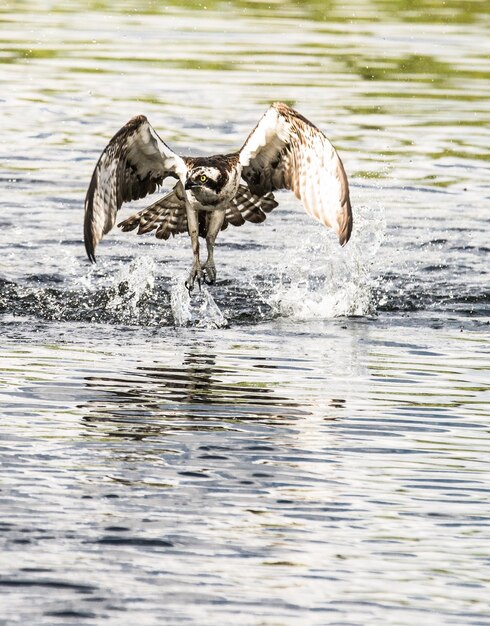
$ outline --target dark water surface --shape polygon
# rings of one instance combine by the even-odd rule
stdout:
[[[0,396],[0,624],[58,625],[101,624],[154,626],[163,624],[332,625],[490,625],[490,227],[490,124],[489,7],[485,1],[255,2],[29,2],[4,2],[0,8],[0,186]],[[187,237],[164,242],[113,231],[101,243],[96,267],[86,261],[81,235],[83,197],[96,159],[111,135],[135,113],[144,113],[170,146],[183,153],[207,154],[239,147],[270,101],[286,100],[319,125],[337,146],[350,177],[355,226],[351,242],[340,250],[334,236],[307,217],[293,196],[279,194],[280,206],[263,224],[228,229],[217,238],[218,284],[190,298],[182,286],[192,259]]]

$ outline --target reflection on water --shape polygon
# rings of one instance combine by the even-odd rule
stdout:
[[[233,368],[216,365],[216,355],[212,353],[212,345],[205,344],[185,354],[182,362],[169,365],[138,366],[134,372],[126,373],[115,379],[103,376],[87,377],[86,383],[88,390],[96,392],[87,404],[80,408],[89,409],[84,421],[88,427],[103,426],[109,436],[128,436],[140,438],[175,429],[182,430],[222,429],[220,422],[224,419],[232,423],[250,420],[272,420],[276,423],[308,415],[301,404],[276,392],[273,384],[256,380],[250,381],[246,378],[235,380]],[[254,358],[265,362],[261,365],[268,370],[277,367],[268,363],[266,358]],[[261,368],[260,362],[253,367]]]
[[[72,626],[83,624],[316,625],[447,624],[474,626],[488,623],[489,543],[489,373],[488,154],[489,133],[488,2],[475,0],[248,1],[80,2],[6,0],[0,7],[0,65],[2,118],[0,224],[1,412],[0,475],[0,622]],[[89,267],[81,240],[82,199],[96,158],[111,135],[133,114],[145,113],[170,146],[183,153],[205,154],[238,148],[272,99],[288,101],[324,129],[339,150],[350,177],[355,220],[352,241],[344,248],[306,216],[293,197],[279,193],[280,205],[264,223],[225,231],[217,241],[218,284],[191,300],[180,289],[189,266],[190,246],[185,236],[165,243],[112,231],[101,244],[99,264]]]
[[[6,346],[1,384],[6,391],[3,459],[10,472],[4,484],[2,525],[6,540],[0,589],[8,598],[9,615],[21,615],[27,623],[38,610],[24,604],[29,597],[48,623],[56,617],[69,624],[88,617],[132,623],[138,614],[143,624],[172,623],[343,623],[484,623],[486,618],[486,582],[490,564],[484,554],[489,535],[488,495],[489,338],[414,329],[372,329],[352,342],[339,326],[321,328],[321,334],[284,331],[271,338],[270,333],[222,331],[219,339],[187,330],[145,346],[129,345],[130,353],[109,343],[95,350]]]

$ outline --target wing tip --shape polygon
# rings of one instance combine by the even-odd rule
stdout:
[[[342,216],[342,218],[338,225],[339,225],[338,233],[340,245],[343,247],[347,244],[351,236],[353,223],[352,216],[351,208],[349,203],[348,210]]]
[[[90,238],[87,235],[87,231],[85,228],[84,237],[84,243],[87,256],[91,263],[96,263],[95,248],[96,243]]]
[[[292,107],[281,101],[274,101],[270,106],[280,112],[293,110],[292,109]]]
[[[87,242],[85,246],[86,250],[86,253],[89,260],[92,264],[94,264],[98,261],[96,261],[95,251],[93,247],[87,245]]]
[[[149,123],[147,117],[143,114],[137,114],[129,119],[125,126],[123,126],[121,130],[129,128],[130,129],[136,128],[140,125],[145,123]]]

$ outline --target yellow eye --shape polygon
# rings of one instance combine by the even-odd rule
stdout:
[[[201,175],[200,177],[200,181],[203,182],[205,182],[207,180],[207,176],[205,175]]]

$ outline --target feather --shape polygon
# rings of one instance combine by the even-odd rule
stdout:
[[[252,194],[249,188],[244,185],[239,185],[237,192],[230,205],[226,210],[225,219],[234,226],[238,226],[242,225],[247,221],[255,223],[260,223],[266,219],[266,214],[278,205],[274,198],[273,194],[269,193],[263,196]]]
[[[352,215],[347,177],[337,152],[323,133],[304,117],[285,104],[274,102],[258,123],[239,152],[207,157],[180,157],[163,142],[143,115],[135,117],[116,133],[102,153],[95,167],[85,200],[84,238],[88,258],[94,262],[96,245],[114,225],[117,213],[124,202],[139,199],[155,192],[167,176],[179,180],[171,191],[152,204],[118,224],[123,231],[137,230],[138,235],[154,232],[157,238],[167,240],[170,236],[188,231],[188,217],[193,225],[191,234],[195,258],[198,253],[196,234],[206,238],[211,255],[219,224],[223,231],[228,225],[241,226],[247,222],[260,223],[278,205],[272,192],[281,189],[291,189],[302,203],[307,213],[325,225],[334,228],[342,245],[348,242],[352,228]]]
[[[307,213],[325,225],[331,227],[337,232],[341,245],[345,245],[350,237],[352,229],[352,214],[350,202],[348,182],[343,165],[335,149],[325,135],[309,121],[293,109],[282,103],[274,103],[264,115],[247,139],[240,152],[240,162],[242,166],[242,178],[246,181],[253,195],[263,196],[269,192],[280,189],[288,189],[294,192],[303,205]]]
[[[94,170],[85,201],[84,238],[87,255],[91,261],[95,263],[95,249],[97,244],[114,225],[117,212],[124,202],[142,198],[154,192],[167,176],[184,179],[187,171],[184,160],[170,149],[159,137],[144,116],[140,115],[133,118],[116,133],[102,153]]]
[[[144,234],[156,230],[155,235],[157,238],[166,240],[171,235],[187,231],[187,219],[185,205],[185,197],[182,185],[179,181],[172,191],[149,206],[118,224],[123,231],[130,231],[138,228],[138,235]]]

